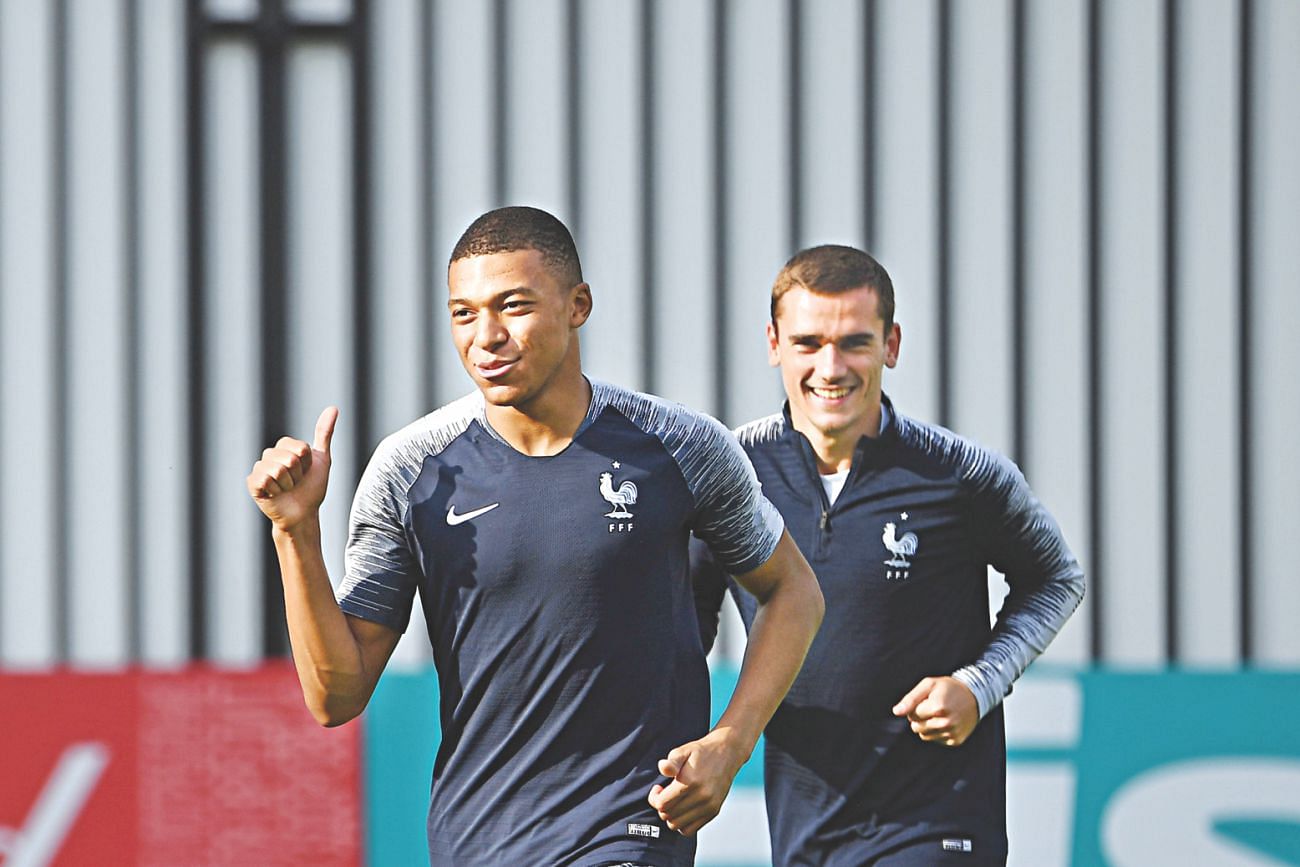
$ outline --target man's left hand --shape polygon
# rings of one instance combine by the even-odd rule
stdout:
[[[905,716],[910,720],[912,730],[924,741],[938,743],[951,747],[959,746],[970,736],[979,721],[978,703],[975,696],[965,684],[950,676],[924,678],[893,707],[894,716]]]
[[[675,748],[658,765],[659,772],[670,780],[667,785],[655,784],[648,797],[648,801],[669,828],[687,836],[692,835],[716,816],[731,787],[736,774],[747,758],[728,731],[716,729],[703,737]]]

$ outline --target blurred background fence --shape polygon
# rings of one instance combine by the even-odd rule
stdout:
[[[0,504],[0,668],[253,665],[287,653],[279,584],[263,521],[244,493],[243,478],[262,447],[286,432],[306,437],[321,406],[342,406],[325,540],[337,581],[351,488],[380,437],[471,387],[449,345],[443,304],[445,256],[473,216],[502,203],[538,204],[573,227],[597,304],[582,341],[589,373],[680,400],[736,424],[779,407],[780,383],[766,368],[762,332],[771,280],[789,253],[810,243],[847,242],[871,250],[895,277],[903,358],[885,386],[903,412],[947,425],[1012,455],[1064,527],[1090,577],[1089,597],[1046,657],[1069,671],[1093,666],[1300,669],[1300,586],[1290,552],[1300,533],[1300,391],[1293,380],[1300,365],[1300,3],[1284,0],[45,0],[0,0]],[[429,652],[417,618],[394,662],[419,672]],[[717,660],[737,659],[744,637],[729,619]]]

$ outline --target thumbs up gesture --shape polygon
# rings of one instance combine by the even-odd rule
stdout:
[[[330,445],[339,413],[337,407],[327,407],[318,419],[312,444],[286,436],[281,438],[274,447],[265,449],[246,480],[248,491],[258,506],[278,530],[289,532],[305,520],[314,519],[325,497],[331,463]]]

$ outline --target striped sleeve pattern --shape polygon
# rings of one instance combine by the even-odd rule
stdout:
[[[409,491],[421,472],[425,459],[438,454],[467,428],[470,422],[483,415],[482,397],[476,392],[441,408],[386,438],[376,449],[357,488],[350,515],[349,534],[345,556],[345,575],[335,594],[343,612],[404,632],[408,622],[420,572],[407,531]]]
[[[751,463],[735,437],[717,420],[669,401],[593,381],[593,404],[611,405],[640,428],[659,438],[681,471],[695,501],[694,533],[707,544],[719,564],[732,574],[744,574],[765,563],[774,552],[785,525],[779,513],[763,495]]]
[[[981,719],[1002,700],[1025,669],[1047,647],[1082,600],[1085,590],[1085,576],[1054,518],[1040,502],[1013,461],[944,430],[906,420],[902,435],[921,440],[923,449],[958,467],[959,481],[970,498],[973,527],[988,562],[1005,575],[1010,587],[987,648],[975,661],[952,674],[969,687],[977,698]]]

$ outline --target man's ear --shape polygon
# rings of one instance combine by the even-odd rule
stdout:
[[[884,365],[891,369],[895,367],[898,361],[901,342],[901,326],[897,323],[893,323],[886,340]]]
[[[574,328],[579,327],[585,323],[591,314],[593,302],[589,284],[584,282],[576,285],[571,291],[570,325]]]
[[[766,326],[766,332],[769,364],[774,367],[779,366],[780,361],[779,350],[779,336],[777,327],[774,322],[769,321]]]

